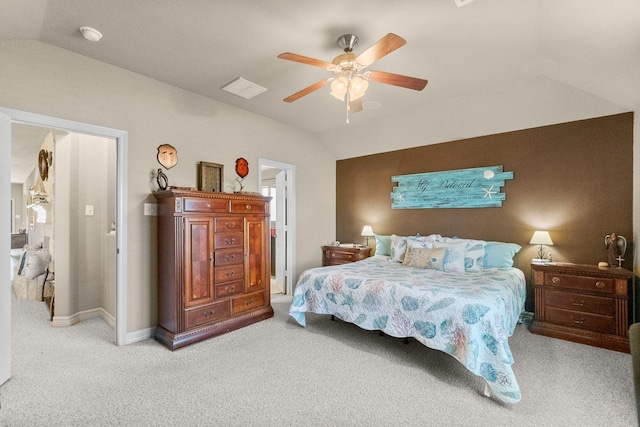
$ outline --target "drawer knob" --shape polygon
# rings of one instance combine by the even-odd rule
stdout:
[[[235,238],[227,238],[226,240],[225,238],[225,243],[229,245],[235,243]]]
[[[249,204],[247,204],[246,207],[247,210],[251,210],[251,205]]]
[[[235,273],[235,271],[230,271],[232,272],[226,272],[226,276],[229,277],[234,277]]]
[[[571,302],[573,306],[581,307],[584,306],[584,300],[576,301],[575,299],[571,298]]]
[[[556,284],[560,283],[560,278],[556,276],[555,275],[552,279],[552,281],[555,285]]]
[[[600,289],[604,288],[605,287],[605,283],[601,281],[597,281],[595,284],[596,287]]]
[[[225,286],[225,291],[229,293],[230,292],[234,292],[235,290],[235,286],[230,286],[232,287],[227,286],[226,288]]]
[[[224,258],[227,258],[225,259],[229,261],[231,260],[235,260],[235,255],[228,255]]]
[[[214,313],[214,310],[211,310],[207,312],[203,312],[203,316],[206,318],[212,317]]]
[[[235,223],[231,222],[226,222],[225,224],[227,228],[233,228],[235,227]]]
[[[207,208],[211,208],[211,207],[210,203],[207,203]]]

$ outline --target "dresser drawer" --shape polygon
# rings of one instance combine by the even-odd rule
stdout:
[[[231,212],[236,213],[248,213],[265,214],[269,213],[268,210],[268,202],[259,201],[231,200]]]
[[[237,264],[228,266],[218,267],[214,268],[215,283],[221,283],[228,282],[234,280],[241,280],[244,276],[244,268],[243,264]]]
[[[217,321],[218,320],[229,317],[229,305],[228,301],[211,304],[193,309],[185,310],[185,327],[186,329]]]
[[[222,233],[214,233],[214,249],[221,249],[237,247],[242,247],[244,243],[244,234],[241,232],[226,232]]]
[[[218,217],[214,219],[215,223],[215,232],[234,231],[243,231],[243,218],[223,217]]]
[[[599,332],[611,334],[615,334],[615,321],[614,317],[580,312],[547,307],[545,310],[545,320],[552,323],[571,327],[584,329]]]
[[[183,212],[229,212],[229,201],[222,199],[191,198],[185,197],[184,200],[184,205]]]
[[[214,251],[214,263],[215,267],[241,263],[243,262],[244,256],[244,252],[242,248],[238,249],[220,250]]]
[[[240,313],[264,306],[265,300],[264,292],[257,292],[232,299],[231,308],[232,315],[236,315]]]
[[[359,256],[357,253],[352,252],[342,251],[337,249],[326,250],[325,255],[327,259],[327,262],[335,264],[350,263],[358,260]]]
[[[614,293],[615,289],[615,279],[609,278],[602,278],[583,276],[577,276],[553,273],[545,273],[545,285],[589,291],[605,293]]]
[[[615,316],[615,302],[613,298],[563,292],[548,290],[545,293],[545,303],[547,307],[555,307],[570,310],[602,315],[611,316]]]
[[[240,281],[235,281],[218,284],[216,284],[215,289],[215,298],[219,299],[243,293],[244,288],[244,284],[242,280],[238,280]]]

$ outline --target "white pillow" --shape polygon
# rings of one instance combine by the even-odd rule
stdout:
[[[36,251],[27,251],[24,268],[22,272],[28,279],[34,279],[42,274],[44,274],[48,266],[50,255],[48,250],[43,249]]]

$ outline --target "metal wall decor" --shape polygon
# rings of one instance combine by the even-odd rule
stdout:
[[[463,208],[501,207],[503,202],[506,198],[506,194],[500,192],[506,180],[513,179],[513,171],[503,172],[503,166],[491,166],[475,168],[435,172],[394,176],[390,179],[398,184],[393,190],[390,196],[393,200],[391,209]]]

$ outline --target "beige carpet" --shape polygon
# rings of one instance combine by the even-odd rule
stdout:
[[[13,300],[13,378],[0,388],[0,426],[337,426],[628,426],[637,425],[629,355],[531,334],[523,325],[519,325],[510,341],[516,363],[513,367],[523,394],[522,402],[511,406],[483,396],[484,383],[451,357],[418,344],[384,336],[324,316],[308,315],[308,327],[303,329],[288,316],[289,296],[276,296],[273,301],[276,317],[171,353],[152,339],[123,347],[114,346],[113,330],[101,319],[91,319],[69,328],[51,328],[46,306],[41,302]]]

